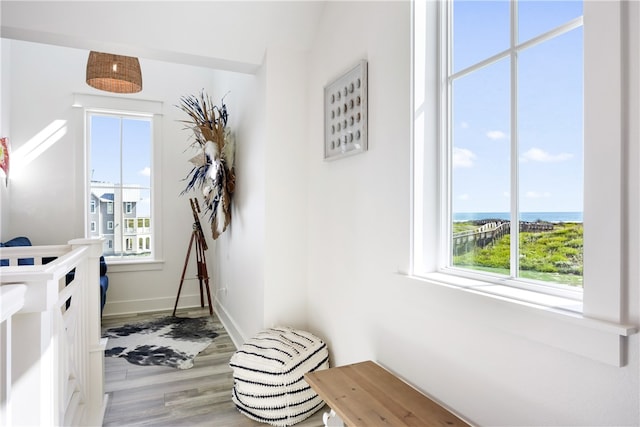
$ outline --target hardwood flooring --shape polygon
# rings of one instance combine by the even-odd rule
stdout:
[[[139,366],[131,364],[124,359],[105,357],[105,391],[109,396],[103,426],[176,426],[253,427],[266,425],[250,419],[238,411],[231,399],[231,392],[233,384],[232,371],[228,364],[230,358],[236,349],[228,334],[216,317],[219,327],[219,336],[214,339],[213,343],[196,357],[193,368],[183,370],[158,366]],[[108,317],[102,320],[103,329],[130,323],[135,323],[172,314],[168,311],[127,316]],[[323,427],[322,414],[329,409],[326,407],[306,420],[296,425],[300,427]],[[209,316],[208,309],[199,309],[179,310],[176,315],[186,317]]]

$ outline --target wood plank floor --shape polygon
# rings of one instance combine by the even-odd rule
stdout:
[[[232,370],[229,366],[229,359],[235,351],[234,345],[221,323],[216,318],[219,328],[219,334],[210,346],[196,357],[193,368],[182,370],[166,367],[136,366],[120,358],[105,357],[105,391],[109,396],[103,426],[170,426],[253,427],[266,425],[247,418],[236,409],[231,399],[231,392],[233,384]],[[102,320],[103,329],[130,323],[135,323],[172,314],[167,311],[127,316],[108,317]],[[326,407],[296,426],[303,427],[323,427],[322,413],[329,409]],[[206,309],[179,310],[176,315],[184,317],[197,317],[210,315],[207,308]]]

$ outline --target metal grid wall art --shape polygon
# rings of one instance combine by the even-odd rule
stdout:
[[[354,154],[360,153],[367,150],[367,62],[362,60],[353,68],[337,79],[325,86],[324,93],[325,107],[324,111],[325,119],[325,135],[324,160],[331,160]]]

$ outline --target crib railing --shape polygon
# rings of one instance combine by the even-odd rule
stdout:
[[[0,392],[0,425],[12,426],[31,425],[101,425],[105,408],[103,346],[100,336],[99,258],[102,250],[102,239],[75,239],[67,245],[0,248],[0,260],[9,260],[9,266],[0,267],[0,289],[2,296],[0,319]],[[24,259],[33,260],[33,265],[17,265]]]

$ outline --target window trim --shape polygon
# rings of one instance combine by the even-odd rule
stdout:
[[[607,234],[595,227],[585,227],[585,242],[596,241],[608,249],[604,260],[593,245],[585,244],[585,288],[582,307],[577,306],[576,300],[519,289],[514,296],[514,289],[503,282],[495,283],[452,275],[442,268],[446,244],[440,239],[431,239],[427,243],[424,236],[435,236],[440,234],[440,219],[446,216],[446,204],[441,202],[441,189],[442,154],[437,143],[445,118],[439,111],[446,86],[439,84],[444,74],[439,52],[445,37],[441,9],[447,0],[435,2],[416,0],[413,4],[413,120],[411,235],[410,279],[426,285],[435,292],[453,293],[453,298],[487,314],[487,318],[497,327],[530,339],[617,366],[624,366],[626,362],[624,338],[639,331],[636,325],[627,324],[628,308],[623,293],[626,285],[623,280],[630,261],[624,258],[623,248],[628,247],[628,218],[623,216],[627,207],[625,181],[628,174],[624,153],[629,130],[625,123],[625,115],[633,114],[623,92],[629,83],[630,75],[623,67],[629,66],[625,50],[640,43],[637,33],[630,33],[627,20],[640,13],[629,14],[627,9],[636,6],[620,1],[584,3],[585,22],[595,15],[607,31],[599,31],[597,25],[584,27],[585,45],[592,44],[585,52],[585,189],[585,224],[609,224]],[[620,170],[621,174],[609,174],[602,183],[602,174],[587,175],[588,165],[605,163],[609,170]],[[596,82],[605,77],[609,79],[605,99]],[[598,146],[594,140],[620,141],[612,151],[610,144]],[[593,211],[594,206],[608,206],[607,215]],[[587,123],[603,123],[607,124],[587,131]],[[437,37],[427,33],[426,28],[437,28]],[[424,25],[418,25],[418,19],[424,19]]]
[[[162,210],[162,193],[161,189],[162,165],[161,159],[163,142],[162,131],[163,103],[160,101],[74,93],[72,107],[78,111],[78,122],[84,124],[81,128],[82,133],[79,137],[83,143],[84,150],[81,176],[85,177],[81,185],[84,196],[83,206],[87,206],[87,201],[90,197],[90,189],[88,173],[86,166],[89,161],[89,149],[86,138],[88,125],[86,121],[88,111],[120,114],[127,113],[138,115],[142,114],[152,117],[152,137],[153,141],[151,146],[152,192],[153,203],[151,214],[154,220],[150,227],[154,236],[150,258],[137,260],[115,258],[109,261],[110,267],[114,272],[121,271],[156,270],[162,269],[163,262]],[[88,217],[84,211],[84,228],[86,234]]]

